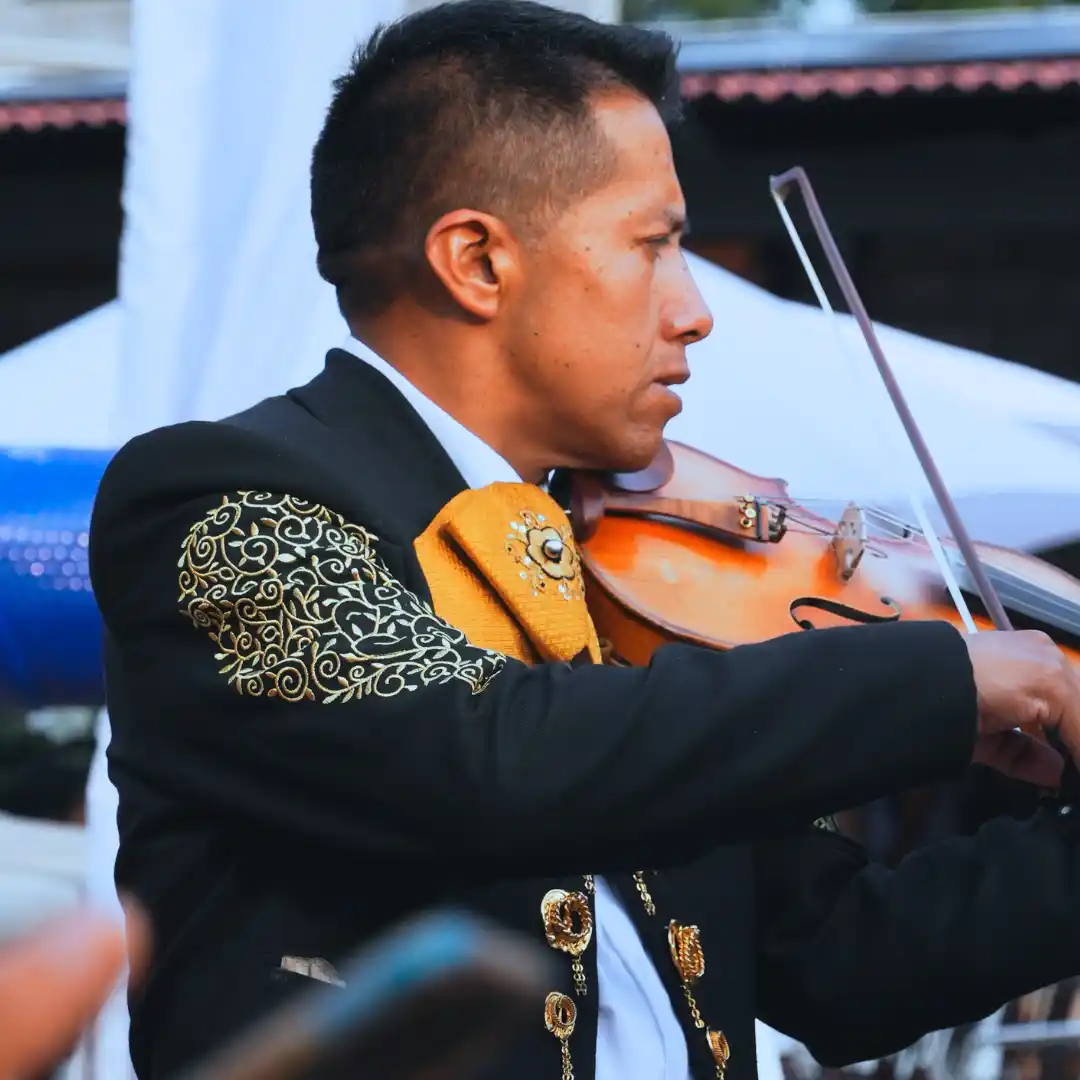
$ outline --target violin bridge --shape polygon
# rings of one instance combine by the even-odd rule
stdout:
[[[853,576],[864,554],[867,534],[865,516],[862,509],[851,502],[841,515],[831,542],[832,549],[836,560],[839,577],[846,582]]]

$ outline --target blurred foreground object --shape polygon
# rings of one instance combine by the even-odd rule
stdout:
[[[84,831],[79,825],[28,819],[0,811],[0,950],[11,940],[36,928],[46,920],[65,914],[78,907],[82,898],[86,856]]]
[[[132,908],[126,929],[130,950],[125,950],[125,930],[111,919],[87,913],[69,914],[0,949],[0,1075],[7,1080],[22,1080],[52,1066],[66,1056],[95,1017],[124,968],[129,952],[134,970],[143,966],[150,935],[144,917]]]
[[[439,913],[411,920],[359,954],[343,974],[340,986],[314,979],[309,990],[226,1048],[216,1060],[189,1073],[186,1080],[323,1080],[362,1076],[393,1078],[469,1075],[512,1038],[544,999],[551,969],[548,958],[539,948],[461,914]],[[65,1058],[106,1000],[128,961],[136,974],[145,967],[151,934],[141,911],[129,907],[126,931],[111,918],[81,912],[62,916],[0,949],[0,1075],[7,1080],[26,1080]]]
[[[410,920],[358,954],[339,978],[313,979],[311,988],[227,1047],[220,1056],[184,1075],[184,1080],[352,1080],[363,1077],[396,1080],[409,1078],[471,1076],[516,1035],[527,1019],[533,1022],[550,983],[551,967],[547,954],[531,943],[462,914],[437,913]]]

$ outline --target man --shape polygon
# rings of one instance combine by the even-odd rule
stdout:
[[[945,624],[902,624],[801,634],[724,654],[682,646],[661,649],[648,669],[604,667],[586,609],[568,519],[543,486],[558,468],[640,469],[654,458],[688,372],[685,349],[712,328],[678,247],[685,213],[665,125],[673,100],[674,55],[668,38],[528,4],[471,1],[429,9],[377,33],[340,80],[312,161],[312,209],[322,274],[336,286],[352,335],[312,383],[222,422],[183,424],[138,438],[118,453],[100,488],[91,535],[92,575],[106,624],[112,775],[120,794],[118,882],[148,906],[161,948],[132,1010],[132,1057],[141,1080],[170,1075],[315,978],[333,982],[343,956],[389,923],[433,903],[464,904],[565,954],[564,974],[528,1038],[492,1075],[532,1080],[751,1078],[755,1013],[833,1063],[886,1054],[928,1030],[983,1016],[1010,997],[1080,969],[1079,840],[1064,803],[1023,824],[998,820],[974,838],[924,851],[890,875],[839,834],[811,823],[842,808],[958,772],[975,759],[1039,783],[1056,784],[1061,760],[1012,728],[1035,721],[1056,729],[1072,755],[1080,749],[1078,688],[1060,653],[1040,634],[962,636]]]

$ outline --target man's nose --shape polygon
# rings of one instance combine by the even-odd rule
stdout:
[[[714,322],[713,317],[688,268],[684,266],[678,282],[678,286],[669,309],[669,336],[679,340],[688,345],[705,338],[712,332]]]

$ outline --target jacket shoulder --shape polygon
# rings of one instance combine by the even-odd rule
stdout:
[[[241,493],[287,497],[324,508],[380,538],[383,548],[401,546],[397,530],[387,521],[364,473],[339,459],[331,432],[296,406],[287,403],[268,414],[262,407],[223,421],[193,421],[156,429],[132,439],[115,454],[101,479],[91,515],[89,557],[92,586],[107,624],[111,623],[120,597],[149,599],[171,581],[183,543],[193,527],[226,500]]]
[[[262,487],[295,481],[292,475],[301,469],[287,445],[268,432],[262,432],[227,421],[193,421],[159,428],[133,438],[114,455],[103,474],[95,500],[94,517],[130,505],[162,504],[246,486]]]

